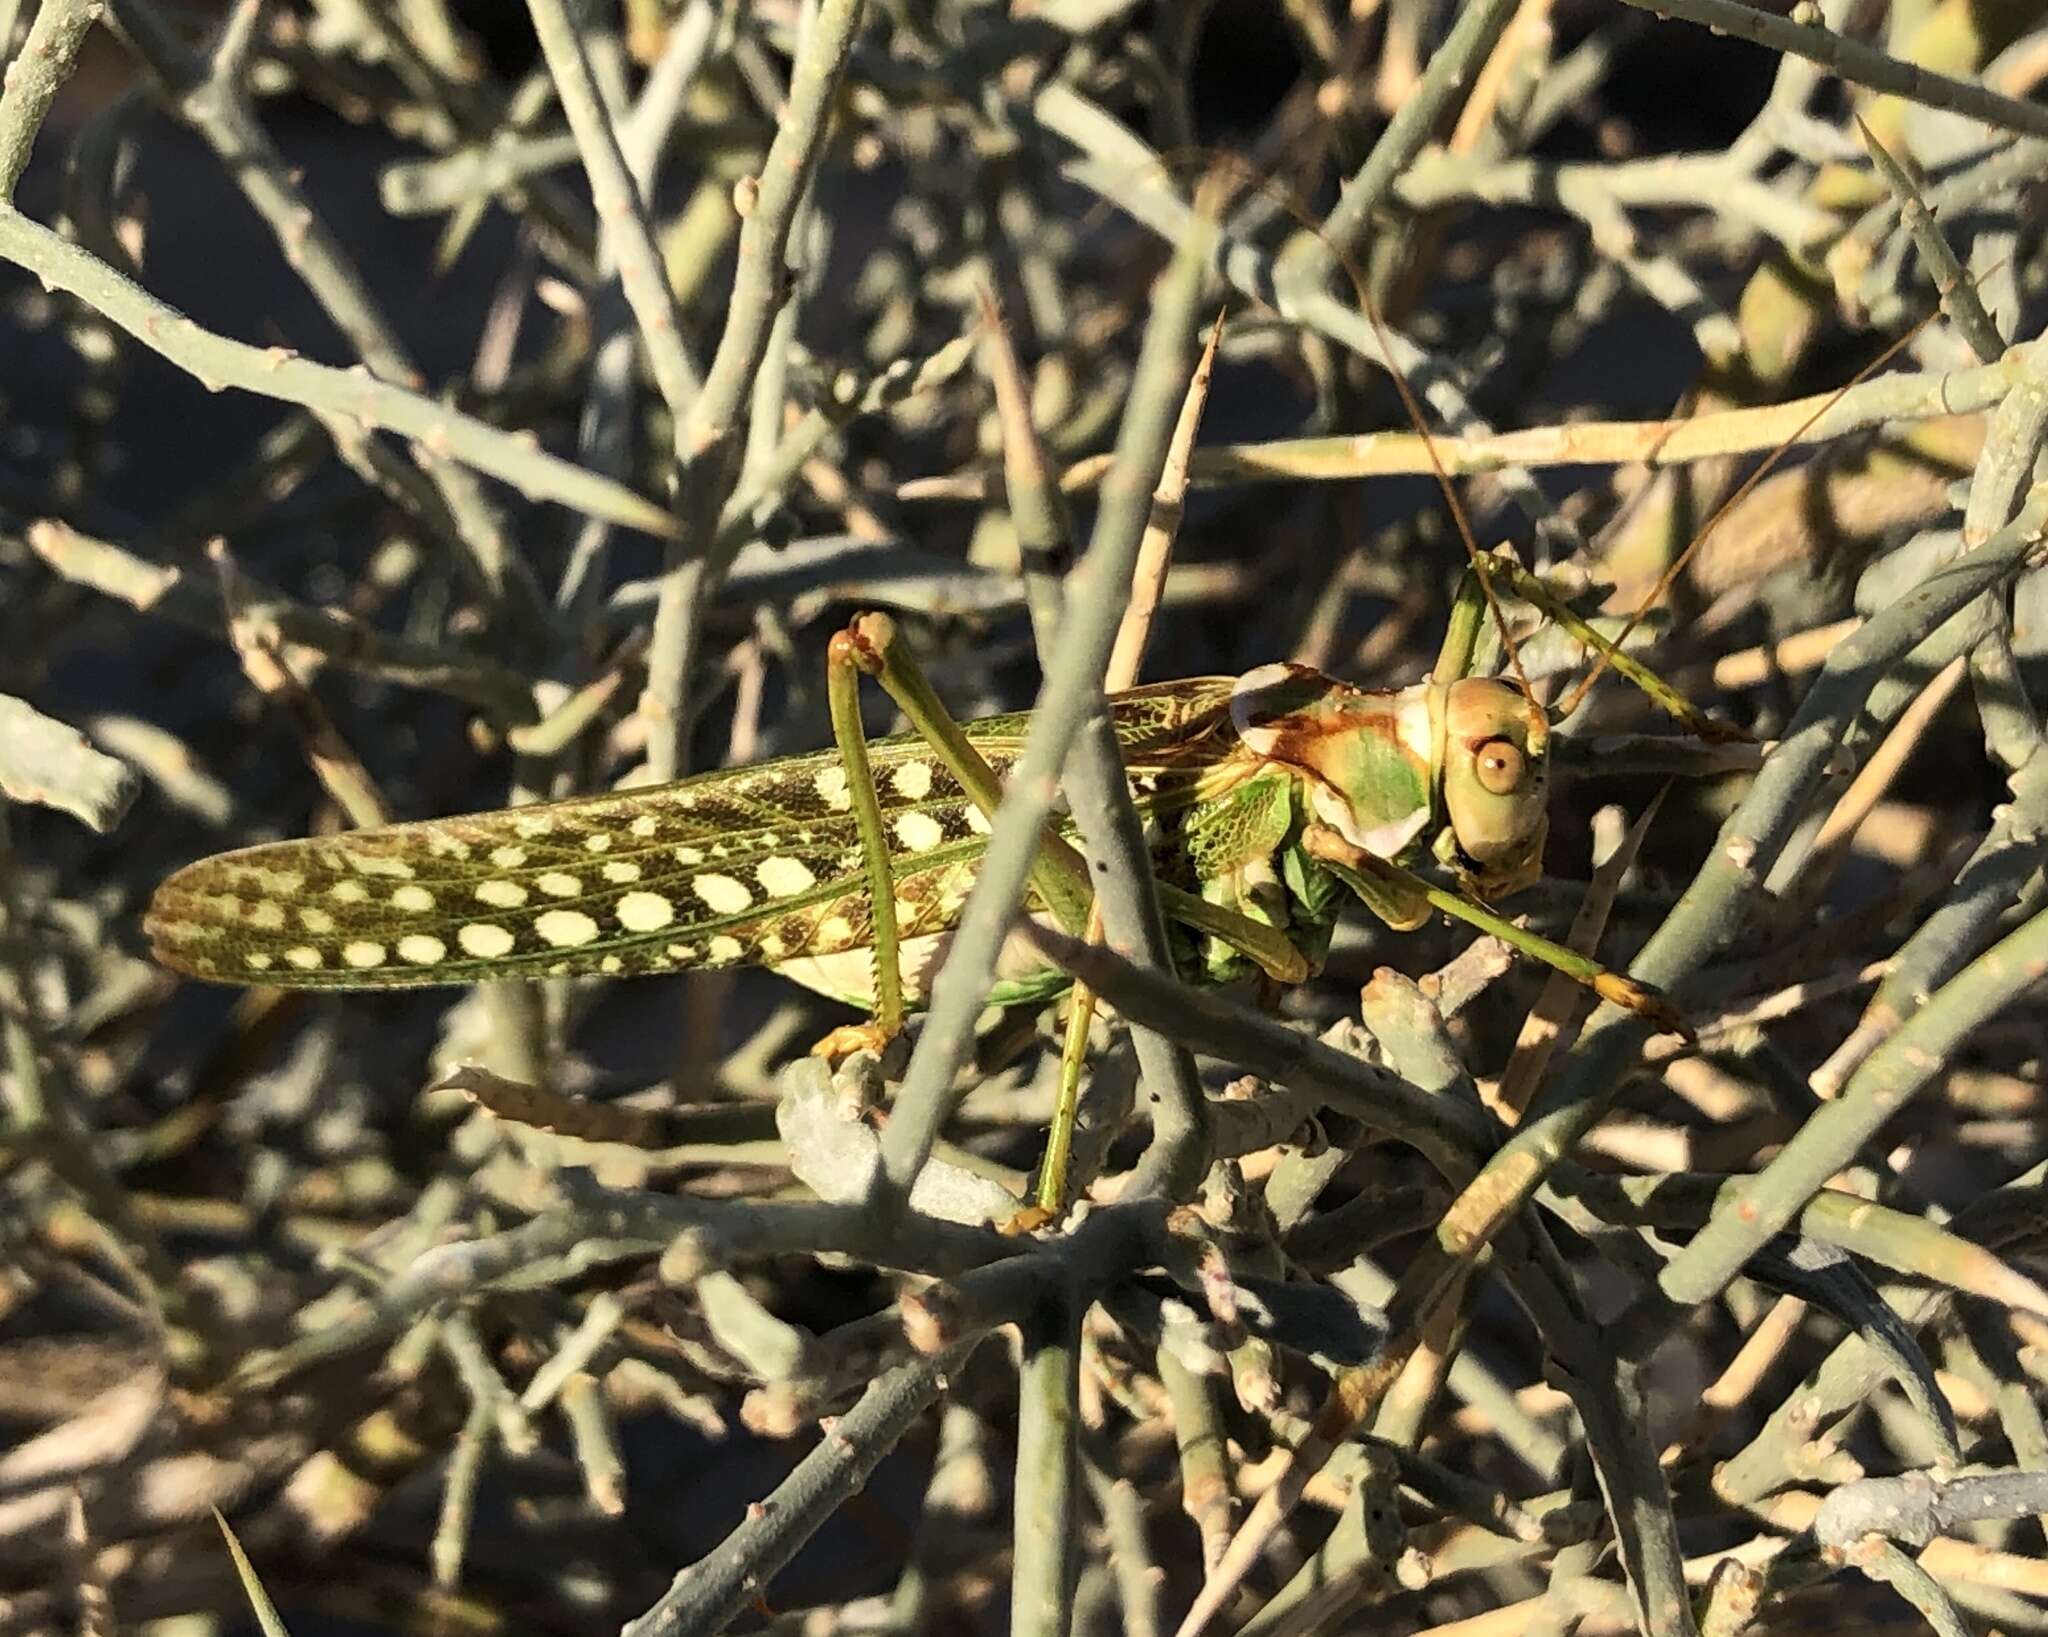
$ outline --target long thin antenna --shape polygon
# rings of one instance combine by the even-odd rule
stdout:
[[[1496,593],[1486,563],[1467,514],[1422,415],[1420,403],[1391,352],[1390,338],[1376,307],[1348,257],[1341,258],[1348,274],[1353,278],[1362,307],[1386,356],[1384,363],[1427,454],[1440,489],[1468,555],[1468,559],[1499,632],[1508,662],[1521,692],[1533,704],[1538,703]]]
[[[1712,512],[1707,521],[1661,575],[1613,641],[1613,649],[1619,650],[1643,619],[1665,597],[1692,558],[1718,525],[1779,465],[1804,434],[1836,406],[1844,394],[1886,366],[1940,314],[1938,307],[1882,350],[1805,419]],[[1594,664],[1558,707],[1559,718],[1568,717],[1579,705],[1610,664],[1610,653],[1596,650]]]
[[[1382,353],[1380,363],[1392,381],[1407,416],[1428,455],[1431,468],[1493,619],[1518,688],[1532,704],[1538,704],[1468,515],[1438,451],[1418,397],[1397,360],[1390,333],[1371,296],[1365,275],[1350,251],[1330,237],[1289,186],[1272,177],[1257,175],[1239,156],[1222,154],[1211,157],[1211,169],[1232,168],[1250,175],[1250,191],[1264,193],[1276,200],[1302,229],[1324,244],[1350,281],[1358,305],[1370,324]]]

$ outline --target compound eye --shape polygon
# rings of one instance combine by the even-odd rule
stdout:
[[[1514,793],[1521,787],[1526,771],[1526,761],[1522,751],[1512,741],[1497,738],[1482,744],[1475,755],[1476,778],[1484,790],[1497,796],[1506,796]]]

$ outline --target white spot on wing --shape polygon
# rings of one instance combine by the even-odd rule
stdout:
[[[620,925],[630,932],[644,933],[658,930],[674,920],[674,907],[668,898],[648,891],[635,891],[626,894],[619,900],[615,913]]]
[[[472,894],[478,901],[499,908],[515,908],[527,902],[528,894],[524,886],[514,881],[492,878],[477,883]]]
[[[849,811],[852,803],[846,770],[838,764],[829,764],[819,770],[815,777],[814,784],[817,794],[829,809],[836,811]]]
[[[852,925],[846,917],[832,914],[820,923],[813,940],[817,948],[826,951],[835,951],[845,948],[852,942],[854,935]]]
[[[386,948],[380,943],[369,940],[358,940],[346,944],[342,950],[342,959],[350,966],[361,969],[373,968],[382,964],[386,957]]]
[[[793,857],[779,855],[766,858],[756,869],[756,878],[764,890],[772,897],[781,898],[800,893],[815,885],[816,877],[807,865]]]
[[[1359,844],[1376,857],[1391,860],[1398,859],[1427,826],[1430,813],[1425,809],[1412,814],[1406,819],[1387,823],[1365,832]]]
[[[901,814],[895,819],[893,828],[898,841],[909,853],[922,854],[940,846],[944,840],[943,826],[927,813],[913,811]]]
[[[561,872],[546,872],[538,877],[536,884],[543,893],[555,897],[575,897],[582,891],[578,877]]]
[[[509,953],[515,945],[514,935],[505,927],[489,922],[473,922],[463,925],[458,931],[457,942],[466,953],[478,959],[496,959]]]
[[[752,892],[742,883],[731,876],[712,873],[693,877],[692,886],[697,895],[715,914],[737,914],[749,908],[753,902]]]
[[[405,859],[375,854],[351,853],[348,859],[358,874],[371,876],[386,877],[399,880],[411,880],[414,874],[412,866]]]
[[[907,761],[895,769],[891,777],[891,785],[895,792],[906,800],[914,802],[922,801],[929,796],[933,781],[930,763],[922,761]]]
[[[401,958],[414,964],[427,965],[440,961],[446,953],[446,946],[440,938],[426,934],[415,933],[404,936],[398,941],[397,950]]]
[[[390,901],[393,907],[405,911],[419,913],[429,912],[435,908],[435,899],[433,893],[427,889],[416,885],[406,885],[395,889],[391,895]]]
[[[297,870],[281,870],[252,865],[243,871],[243,879],[254,881],[265,890],[281,898],[296,898],[305,885],[305,876]]]
[[[595,920],[587,914],[577,910],[558,909],[545,912],[534,921],[534,929],[543,940],[558,947],[573,947],[588,943],[597,936],[599,929]]]

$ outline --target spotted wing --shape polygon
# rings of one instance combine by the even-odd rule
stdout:
[[[871,904],[844,765],[833,750],[604,795],[252,847],[199,860],[161,883],[144,920],[154,955],[172,968],[215,981],[303,988],[386,988],[581,973],[640,975],[684,968],[779,962],[867,946]],[[975,877],[989,827],[920,737],[905,735],[872,743],[869,754],[891,849],[899,930],[909,938],[953,925]],[[1228,678],[1139,688],[1114,700],[1113,716],[1141,802],[1182,802],[1227,735]],[[1029,717],[1014,714],[969,725],[968,733],[1000,776],[1020,752]]]

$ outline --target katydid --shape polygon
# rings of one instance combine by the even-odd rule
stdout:
[[[145,924],[159,960],[209,981],[295,988],[365,989],[589,974],[626,976],[757,963],[876,1015],[885,1034],[920,997],[972,883],[1004,773],[1029,721],[1019,713],[956,726],[906,659],[885,617],[865,616],[833,645],[835,749],[608,794],[250,847],[196,861],[158,887]],[[1433,906],[1460,913],[1617,1000],[1672,1021],[1661,998],[1466,901],[1507,895],[1537,878],[1547,826],[1549,724],[1541,707],[1504,681],[1462,675],[1478,624],[1469,582],[1435,676],[1405,689],[1367,692],[1298,665],[1142,686],[1110,700],[1134,800],[1154,828],[1154,857],[1184,976],[1221,982],[1257,971],[1298,982],[1319,968],[1346,887],[1395,929],[1419,926]],[[1048,836],[1026,909],[1076,931],[1089,903],[1084,873],[1063,832]],[[851,698],[855,670],[878,674],[912,716],[917,732],[865,742]],[[1019,940],[991,1002],[1039,1002],[1068,984]],[[1465,893],[1430,887],[1414,870],[1445,871]]]

